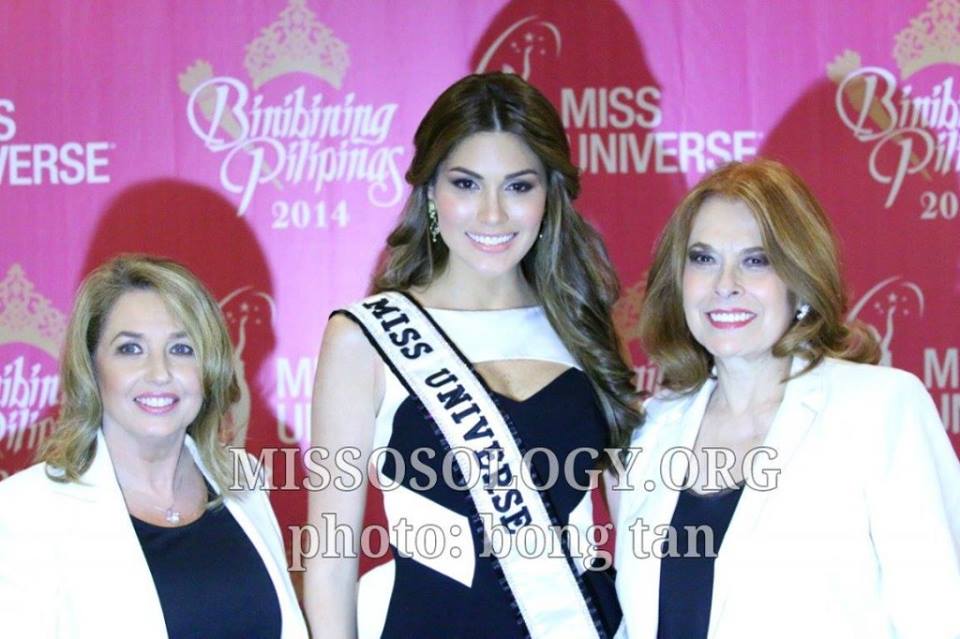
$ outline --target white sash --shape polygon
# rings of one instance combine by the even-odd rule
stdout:
[[[352,305],[345,312],[361,325],[370,340],[407,390],[422,402],[451,450],[469,450],[477,457],[482,479],[471,482],[470,493],[479,517],[471,518],[489,543],[494,528],[500,540],[509,538],[509,550],[496,553],[493,558],[504,578],[531,639],[551,638],[592,639],[607,636],[567,552],[558,552],[563,547],[547,505],[536,488],[520,478],[521,471],[527,479],[533,472],[523,466],[522,454],[508,424],[484,386],[432,319],[410,297],[398,292],[384,292]],[[546,540],[546,551],[532,555],[521,547],[523,538]],[[500,460],[491,478],[490,464],[494,454]],[[523,532],[530,526],[539,530]]]

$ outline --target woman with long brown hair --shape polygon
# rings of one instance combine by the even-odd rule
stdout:
[[[312,626],[326,637],[440,637],[607,636],[617,624],[620,614],[577,549],[590,544],[593,520],[588,477],[595,473],[596,455],[578,453],[622,444],[639,419],[631,370],[620,353],[610,313],[619,287],[599,236],[572,207],[580,186],[559,115],[543,94],[517,76],[495,73],[467,76],[447,89],[434,103],[415,132],[415,156],[405,177],[413,188],[400,221],[387,240],[389,255],[368,299],[331,318],[321,347],[313,406],[313,443],[330,451],[326,469],[336,475],[335,451],[354,450],[365,465],[374,451],[387,446],[392,453],[376,456],[369,480],[381,488],[391,554],[356,583],[368,477],[353,491],[329,487],[310,493],[310,519],[321,541],[306,575],[306,606]],[[520,538],[530,541],[540,535],[546,550],[518,553]],[[424,548],[420,534],[432,529],[445,549]],[[333,522],[355,534],[349,541],[333,536]],[[559,463],[562,477],[554,481],[549,456]],[[508,548],[490,548],[494,538]]]

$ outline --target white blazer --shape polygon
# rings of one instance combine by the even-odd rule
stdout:
[[[708,639],[748,639],[752,637],[866,639],[957,639],[960,631],[960,466],[929,395],[916,377],[903,371],[827,359],[813,370],[787,383],[786,392],[764,444],[775,449],[779,456],[768,465],[781,468],[776,488],[766,491],[745,488],[716,558]],[[653,527],[670,523],[680,492],[662,485],[661,459],[672,446],[693,447],[715,381],[709,380],[694,394],[663,394],[647,402],[648,419],[630,444],[643,449],[628,478],[635,489],[621,495],[616,556],[618,593],[625,616],[619,637],[642,639],[657,637],[660,559],[644,556],[634,546],[661,548]],[[680,482],[689,464],[683,455],[673,456]],[[643,488],[645,480],[657,483],[651,492]],[[795,360],[794,373],[806,362]]]
[[[125,505],[104,438],[98,433],[97,454],[80,483],[58,483],[46,478],[44,464],[36,464],[0,482],[0,636],[22,638],[73,638],[136,637],[140,639],[166,639],[167,633],[163,614],[151,574]],[[276,590],[282,618],[282,638],[307,638],[307,630],[286,567],[286,559],[280,531],[266,492],[258,490],[227,494],[223,502],[258,551]],[[210,480],[207,470],[202,466],[193,441],[187,437],[187,447],[201,471]]]

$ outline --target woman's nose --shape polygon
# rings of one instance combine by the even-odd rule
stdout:
[[[739,271],[735,264],[727,264],[722,267],[719,272],[715,289],[718,296],[725,297],[729,297],[740,293],[742,291],[739,279]]]
[[[149,381],[162,383],[170,380],[171,377],[169,364],[166,353],[161,352],[152,354],[148,356],[148,371]]]
[[[478,217],[480,222],[487,225],[496,225],[504,222],[509,218],[501,201],[498,193],[494,192],[484,196]]]

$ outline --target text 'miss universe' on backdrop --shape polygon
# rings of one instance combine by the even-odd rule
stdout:
[[[250,451],[307,445],[311,385],[317,350],[328,313],[362,297],[407,192],[402,177],[411,158],[413,130],[434,96],[458,77],[475,70],[507,70],[522,75],[544,91],[561,113],[584,184],[578,207],[602,231],[625,287],[616,315],[644,387],[652,388],[658,376],[636,342],[637,309],[654,239],[686,188],[723,162],[769,155],[795,169],[823,202],[838,230],[852,305],[849,314],[871,325],[882,340],[883,362],[918,374],[934,398],[955,448],[960,449],[960,263],[960,0],[872,0],[868,4],[811,0],[771,3],[518,1],[499,3],[427,1],[415,10],[368,0],[342,5],[309,0],[231,3],[228,15],[219,3],[70,2],[0,4],[0,225],[0,479],[27,465],[54,421],[59,384],[56,362],[76,284],[92,267],[122,250],[162,254],[183,262],[207,283],[224,308],[245,380],[236,423],[250,422],[249,431],[233,433]],[[303,491],[278,491],[271,496],[283,528],[304,522],[307,502]],[[290,484],[301,484],[303,470],[292,464]]]

